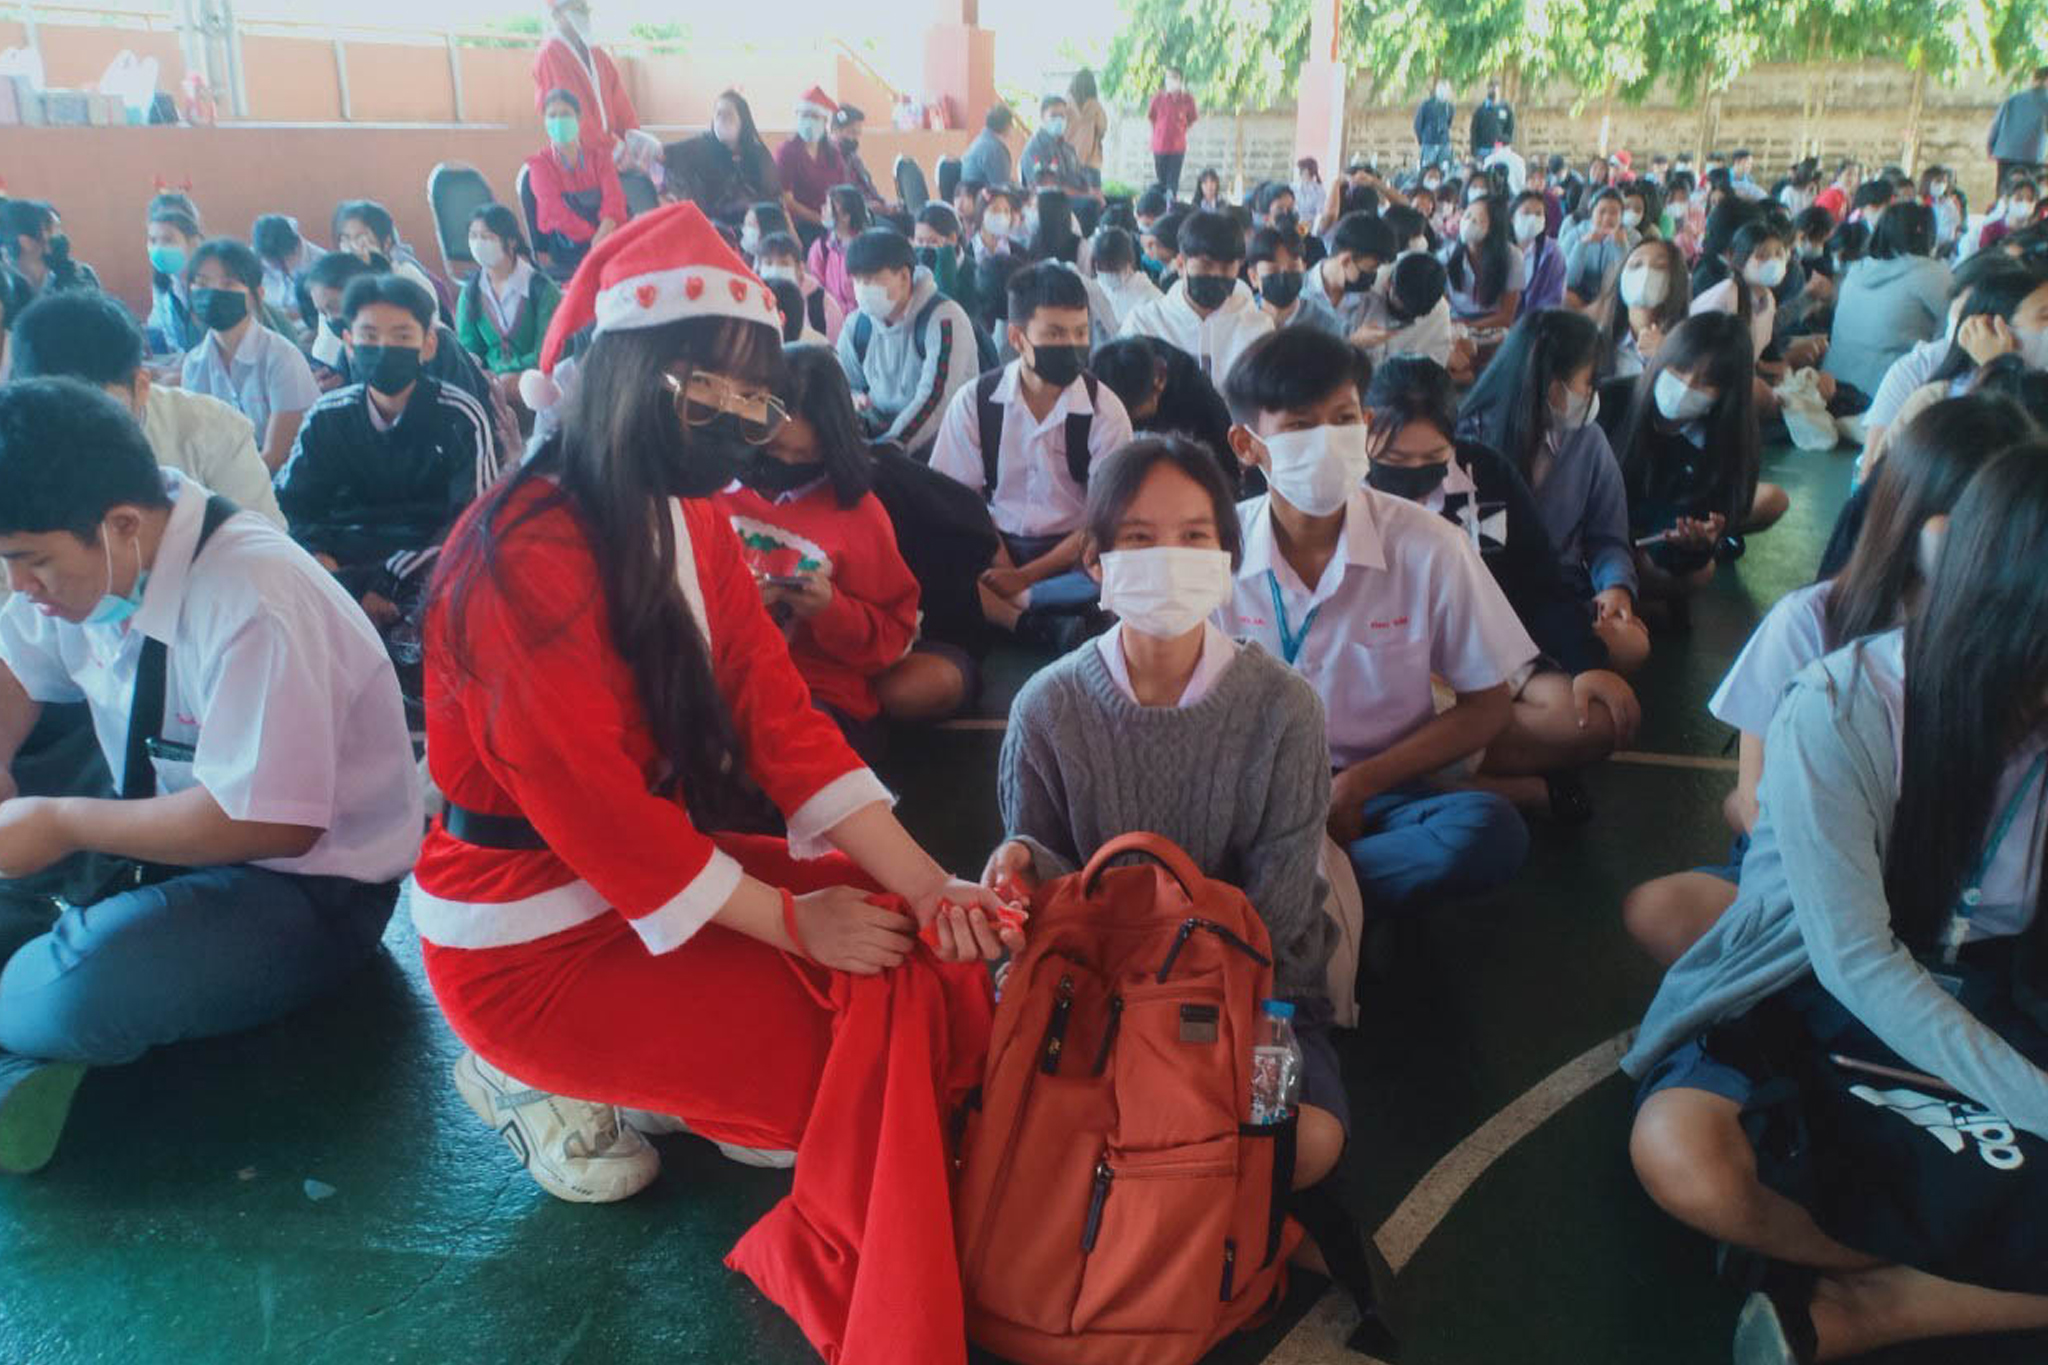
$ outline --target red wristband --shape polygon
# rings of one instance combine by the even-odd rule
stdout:
[[[795,950],[798,954],[808,957],[798,926],[795,910],[795,898],[792,892],[786,888],[778,888],[782,901],[783,924],[787,935]]]

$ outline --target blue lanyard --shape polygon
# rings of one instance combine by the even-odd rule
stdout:
[[[1299,633],[1290,630],[1283,594],[1274,572],[1270,569],[1267,575],[1275,612],[1277,628],[1284,662],[1291,667],[1296,663],[1320,609],[1319,605],[1311,609],[1304,618]]]
[[[1971,919],[1982,898],[1982,885],[1999,850],[2017,818],[2030,792],[2048,771],[2048,750],[2038,755],[2005,810],[1982,855],[1969,884],[1958,896],[1944,941],[1944,962],[1953,966],[1968,935]]]

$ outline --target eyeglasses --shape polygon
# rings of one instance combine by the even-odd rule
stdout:
[[[729,379],[704,371],[692,371],[687,381],[671,373],[662,376],[679,419],[688,427],[703,427],[728,414],[736,420],[737,434],[748,444],[757,446],[768,443],[790,416],[778,399],[766,394],[743,392]]]

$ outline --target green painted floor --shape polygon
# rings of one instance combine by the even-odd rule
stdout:
[[[87,1080],[58,1160],[36,1178],[0,1182],[0,1365],[52,1362],[532,1362],[802,1362],[813,1358],[789,1322],[719,1263],[733,1239],[783,1192],[788,1177],[734,1167],[692,1138],[664,1139],[661,1181],[635,1200],[602,1209],[558,1203],[540,1191],[461,1104],[446,1077],[456,1050],[423,988],[408,924],[389,934],[390,956],[328,1006],[256,1034],[175,1048]],[[1553,1070],[1633,1024],[1656,979],[1618,926],[1621,893],[1642,878],[1718,858],[1727,843],[1717,807],[1730,778],[1721,772],[1613,763],[1590,778],[1599,818],[1576,835],[1540,829],[1527,871],[1509,891],[1416,925],[1399,944],[1400,970],[1369,1001],[1361,1029],[1341,1040],[1359,1129],[1352,1151],[1364,1222],[1377,1226],[1443,1154]],[[1617,1075],[1599,1084],[1495,1162],[1422,1247],[1402,1278],[1411,1325],[1400,1365],[1528,1365],[1636,1361],[1697,1365],[1726,1361],[1735,1301],[1709,1280],[1709,1248],[1650,1208],[1625,1165],[1628,1089]],[[1847,482],[1849,458],[1783,452],[1766,472],[1791,487],[1795,510],[1699,601],[1689,638],[1662,638],[1642,684],[1647,720],[1640,751],[1716,757],[1728,739],[1703,703],[1757,617],[1781,592],[1806,581]],[[958,870],[976,871],[995,836],[995,731],[947,731],[900,744],[887,770],[911,827]],[[1890,1355],[1892,1362],[2040,1362],[2048,1343],[2010,1341]],[[1217,1351],[1214,1365],[1256,1362],[1293,1324],[1317,1288],[1305,1283],[1272,1327]],[[1007,699],[1030,662],[1002,660],[991,692]]]

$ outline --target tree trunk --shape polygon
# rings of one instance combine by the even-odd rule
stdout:
[[[1922,124],[1926,76],[1924,68],[1915,68],[1913,78],[1907,125],[1905,131],[1901,164],[1908,175],[1917,175],[1922,133]]]

